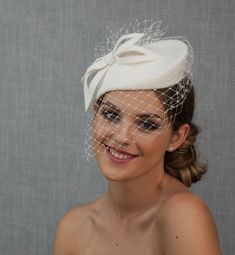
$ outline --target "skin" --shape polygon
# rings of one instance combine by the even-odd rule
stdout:
[[[216,226],[212,215],[206,204],[177,180],[164,172],[164,156],[167,151],[178,148],[185,140],[189,130],[189,124],[183,125],[174,133],[165,118],[161,102],[152,91],[146,91],[140,95],[137,91],[129,91],[125,93],[114,91],[105,95],[103,102],[98,108],[94,106],[95,116],[93,130],[94,148],[96,152],[96,158],[103,175],[107,178],[108,189],[102,196],[92,203],[71,210],[63,217],[58,225],[54,248],[54,255],[76,254],[83,255],[127,254],[166,255],[190,255],[212,254],[217,255],[221,254]],[[106,146],[112,147],[136,156],[129,161],[124,163],[112,161]],[[138,117],[147,112],[157,114],[160,118],[150,118],[156,128],[144,132],[141,127],[146,127]],[[110,115],[111,110],[113,111],[119,110],[118,118],[113,119],[114,115]]]

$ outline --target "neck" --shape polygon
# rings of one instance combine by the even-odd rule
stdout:
[[[108,183],[108,189],[105,195],[105,200],[107,204],[107,208],[109,208],[114,218],[119,221],[124,221],[138,215],[148,211],[155,205],[160,195],[165,174],[164,171],[158,173],[153,175],[143,176],[139,178],[122,182],[116,182],[109,180]]]

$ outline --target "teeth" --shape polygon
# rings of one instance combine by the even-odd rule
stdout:
[[[115,157],[119,159],[128,159],[132,157],[131,155],[127,155],[125,154],[119,153],[112,149],[110,149],[110,153]]]

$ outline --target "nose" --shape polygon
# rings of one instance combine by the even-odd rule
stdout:
[[[122,120],[119,124],[116,130],[115,131],[115,136],[114,138],[116,143],[118,143],[120,145],[126,146],[130,145],[133,141],[132,132],[133,134],[133,125],[130,121],[126,120]]]

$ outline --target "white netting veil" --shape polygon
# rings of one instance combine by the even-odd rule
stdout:
[[[151,139],[166,131],[181,111],[186,98],[191,88],[191,79],[192,73],[191,68],[193,60],[193,52],[190,43],[183,37],[163,37],[165,32],[160,27],[162,22],[145,21],[141,23],[134,19],[129,26],[125,25],[117,32],[113,32],[107,28],[106,38],[106,42],[97,44],[96,49],[96,56],[98,57],[87,70],[82,80],[84,85],[85,108],[89,115],[88,126],[86,136],[86,155],[89,157],[97,153],[108,152],[119,160],[125,160],[134,155],[122,152],[124,148],[137,146],[141,139]]]

